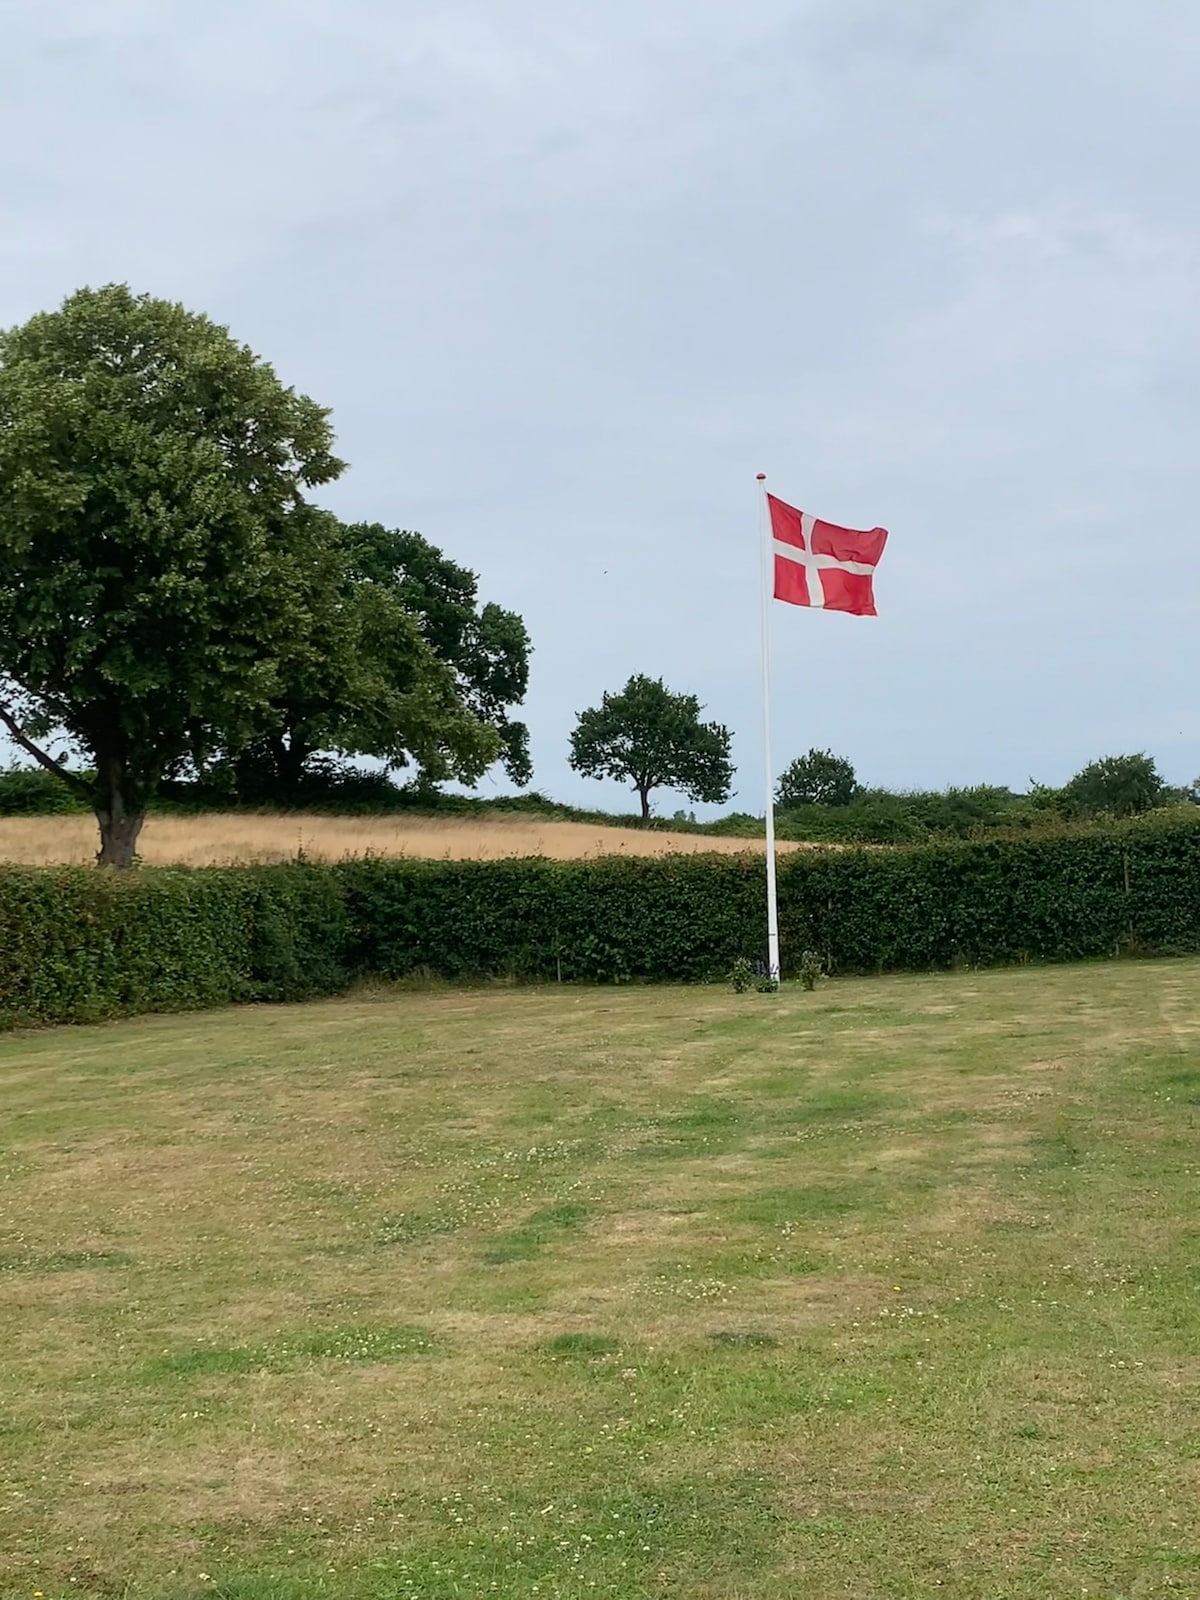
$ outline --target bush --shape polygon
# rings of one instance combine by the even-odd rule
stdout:
[[[880,791],[870,791],[861,794],[848,804],[838,808],[810,805],[789,808],[777,820],[777,834],[781,839],[820,842],[893,844],[921,842],[929,837],[929,829],[907,806],[903,797]]]
[[[1143,753],[1133,755],[1111,756],[1092,762],[1073,777],[1060,792],[1059,801],[1066,814],[1074,816],[1128,816],[1144,813],[1161,804],[1169,791],[1158,772],[1153,758]]]
[[[744,957],[738,957],[734,962],[729,974],[729,981],[734,992],[740,994],[748,992],[754,985],[756,976],[754,963]]]
[[[969,788],[952,788],[942,792],[894,792],[883,790],[859,790],[847,803],[834,807],[816,804],[787,806],[780,818],[779,833],[782,838],[882,844],[913,843],[943,838],[969,838],[1015,827],[1029,827],[1040,814],[1030,799],[990,785]]]
[[[815,989],[817,984],[823,973],[823,965],[820,955],[812,950],[805,950],[801,954],[797,969],[798,976],[804,990],[811,992]]]
[[[14,767],[0,770],[0,816],[65,814],[87,812],[86,802],[56,776],[40,767]]]
[[[777,792],[777,803],[783,809],[802,806],[844,806],[850,804],[859,789],[854,768],[849,761],[826,750],[810,749],[806,755],[797,758],[786,768],[779,781]]]
[[[300,810],[341,814],[387,814],[412,807],[414,791],[398,788],[384,771],[364,771],[334,760],[317,760],[302,773],[298,781],[285,792],[274,777],[264,775],[262,783],[255,783],[253,772],[237,774],[231,763],[219,762],[196,778],[165,780],[159,787],[154,809],[198,811],[239,809]]]

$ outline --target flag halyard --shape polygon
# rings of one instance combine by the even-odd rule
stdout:
[[[873,592],[873,575],[888,538],[886,529],[852,530],[823,521],[786,504],[767,492],[774,557],[774,597],[786,603],[865,616],[877,615]]]

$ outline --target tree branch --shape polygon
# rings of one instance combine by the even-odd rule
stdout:
[[[86,781],[62,765],[51,756],[39,748],[23,731],[7,707],[0,703],[0,720],[7,729],[14,742],[34,759],[44,769],[63,780],[68,786],[86,798],[91,799],[91,790]]]

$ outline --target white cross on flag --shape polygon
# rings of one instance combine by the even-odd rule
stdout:
[[[787,603],[866,616],[876,616],[872,580],[888,536],[884,528],[861,531],[840,527],[793,508],[768,493],[774,553],[774,597]]]

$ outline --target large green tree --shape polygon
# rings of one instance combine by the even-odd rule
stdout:
[[[309,632],[280,653],[276,690],[265,713],[265,730],[234,755],[231,774],[242,798],[286,803],[301,796],[317,755],[374,756],[399,769],[413,764],[432,781],[449,778],[474,783],[500,753],[499,735],[464,704],[452,668],[437,656],[424,633],[421,621],[392,589],[369,582],[356,573],[344,528],[335,528],[344,563],[338,581],[314,611]],[[216,767],[229,766],[228,754]]]
[[[614,779],[631,784],[639,796],[643,821],[650,817],[649,795],[656,787],[672,787],[697,802],[722,803],[728,799],[734,770],[730,758],[730,734],[722,724],[700,722],[702,708],[696,696],[670,692],[662,680],[636,674],[619,693],[605,693],[600,706],[580,712],[570,745],[570,765],[586,776]]]
[[[528,687],[530,640],[521,616],[490,601],[480,606],[477,596],[478,575],[451,560],[418,533],[372,524],[355,524],[348,529],[356,575],[396,594],[402,604],[420,619],[423,632],[437,657],[452,669],[460,699],[472,714],[497,732],[501,761],[511,781],[523,786],[531,780],[528,727],[509,713],[523,701]]]
[[[508,713],[524,697],[528,680],[529,640],[521,617],[494,604],[477,605],[477,578],[416,533],[389,529],[380,524],[355,524],[340,529],[346,564],[337,614],[319,651],[298,650],[285,666],[275,704],[275,726],[249,746],[234,767],[240,791],[266,798],[285,798],[298,791],[315,758],[323,754],[376,756],[399,768],[415,766],[424,782],[453,778],[472,783],[498,755],[515,783],[529,782],[528,730]],[[436,668],[414,654],[414,641],[436,660]]]
[[[367,719],[381,691],[380,715],[396,722],[402,700],[408,748],[458,748],[466,765],[491,758],[496,740],[458,701],[451,672],[437,661],[412,617],[376,594],[348,595],[349,552],[335,519],[309,504],[305,491],[340,474],[326,410],[283,384],[269,366],[207,318],[170,303],[113,286],[75,293],[61,307],[0,335],[0,720],[21,749],[86,795],[99,820],[101,864],[130,865],[148,803],[165,774],[239,749],[277,723],[281,687],[307,672],[314,698],[332,709],[348,699]],[[388,654],[388,700],[362,664]],[[87,778],[67,769],[71,754],[91,771]]]

